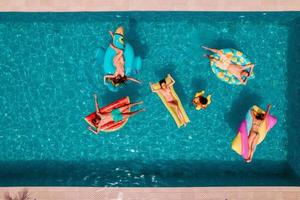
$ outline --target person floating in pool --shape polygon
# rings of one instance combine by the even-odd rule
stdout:
[[[271,105],[268,105],[267,109],[265,114],[261,113],[257,113],[253,110],[251,110],[251,114],[253,121],[252,120],[252,125],[248,139],[249,149],[249,155],[247,159],[244,160],[247,162],[251,162],[256,148],[257,143],[259,140],[259,129],[263,123],[267,118],[268,114],[269,115],[271,107]]]
[[[214,57],[215,56],[207,55],[203,55],[206,57],[211,61],[215,62],[217,67],[218,67],[223,70],[227,71],[235,76],[241,83],[245,85],[247,82],[253,70],[254,66],[254,64],[249,64],[245,66],[241,66],[236,64],[233,64],[231,61],[231,57],[227,57],[223,52],[222,50],[214,49],[203,46],[202,45],[203,48],[219,55],[219,59]]]
[[[91,127],[89,125],[88,130],[96,134],[100,133],[101,125],[107,124],[111,122],[116,122],[120,121],[125,120],[130,117],[135,115],[143,111],[145,111],[145,109],[141,109],[133,112],[121,112],[121,110],[125,110],[130,108],[133,106],[138,105],[143,103],[142,101],[130,104],[125,105],[121,107],[115,109],[110,112],[106,113],[102,113],[100,112],[96,94],[94,94],[94,98],[96,111],[96,118],[93,119],[92,122],[97,129],[95,130]],[[111,127],[109,126],[106,128],[109,129],[115,125],[115,123],[111,123]]]
[[[159,81],[160,89],[156,89],[155,91],[152,87],[151,88],[152,92],[156,92],[161,94],[167,103],[170,107],[175,109],[178,117],[180,120],[181,122],[185,127],[188,122],[185,121],[183,115],[181,111],[178,103],[176,99],[172,94],[170,87],[170,86],[174,84],[175,82],[174,80],[168,84],[166,82],[164,78],[163,80]],[[150,87],[151,85],[151,83],[150,82]]]
[[[204,97],[205,91],[201,90],[203,91],[198,92],[194,97],[193,101],[192,102],[195,106],[196,110],[206,109],[211,102],[211,95],[209,95],[206,97]]]
[[[132,77],[127,77],[125,74],[125,67],[124,69],[125,62],[124,57],[123,50],[116,47],[115,47],[111,42],[110,47],[115,50],[116,54],[114,58],[113,59],[113,63],[116,69],[114,74],[106,75],[104,77],[104,81],[109,80],[113,83],[113,85],[117,86],[124,83],[129,80],[140,84],[141,82],[138,80]],[[113,40],[114,39],[114,35],[111,30],[109,32],[111,36]]]

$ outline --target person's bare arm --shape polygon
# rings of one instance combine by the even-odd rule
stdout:
[[[153,89],[152,84],[153,83],[149,82],[150,87],[152,92],[158,92],[159,90],[160,89],[155,89],[157,90]]]
[[[104,77],[104,81],[105,83],[106,79],[114,78],[116,76],[109,74],[107,75],[105,75]]]
[[[248,79],[247,77],[244,81],[242,78],[243,82],[243,83],[241,84],[246,85],[248,81]]]
[[[171,82],[166,85],[171,86],[175,84],[175,80],[172,78],[170,74],[168,74],[168,76],[171,80]]]
[[[91,127],[89,125],[88,130],[95,134],[98,134],[100,132],[98,130],[96,131]]]
[[[109,33],[113,40],[114,35],[112,31],[109,31]]]
[[[207,46],[202,46],[202,48],[204,48],[206,50],[210,51],[214,53],[217,53],[221,50],[205,47]]]
[[[129,80],[139,84],[141,84],[141,81],[138,80],[132,77],[127,77],[127,80]]]
[[[110,44],[110,47],[115,50],[116,53],[118,54],[122,52],[121,50],[114,46],[115,45]]]
[[[97,96],[95,93],[94,96],[95,108],[95,112],[96,110],[97,115],[100,114],[99,110],[98,99],[97,101]]]
[[[245,80],[241,78],[243,77],[240,77],[236,76],[236,77],[241,83],[241,84],[245,85],[247,81],[247,79]]]
[[[250,75],[248,76],[251,76],[252,73],[255,65],[253,64],[250,65],[250,69],[249,73]]]
[[[253,112],[253,108],[250,112],[251,115],[254,120],[255,118],[255,114]]]
[[[267,108],[265,116],[268,116],[270,112],[270,110],[272,106],[269,104]]]

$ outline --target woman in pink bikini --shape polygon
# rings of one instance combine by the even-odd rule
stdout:
[[[157,90],[152,89],[152,86],[151,88],[152,92],[156,92],[161,94],[165,99],[169,106],[176,109],[176,112],[178,117],[182,123],[186,126],[186,122],[187,123],[184,119],[183,115],[179,107],[178,103],[176,99],[172,94],[170,87],[172,85],[175,83],[174,81],[168,84],[166,82],[164,78],[163,80],[159,81],[160,87],[160,89],[155,89]],[[151,86],[151,83],[150,84]]]

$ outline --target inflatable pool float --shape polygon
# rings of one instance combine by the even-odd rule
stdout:
[[[252,64],[248,58],[241,52],[237,50],[233,49],[222,49],[221,51],[225,54],[227,58],[229,58],[232,63],[238,65],[242,66],[242,67],[247,65]],[[216,66],[216,65],[215,61],[210,61],[210,63],[213,73],[221,80],[230,84],[240,85],[241,83],[234,75],[229,72],[225,70],[223,70]],[[220,59],[220,56],[216,53],[212,54],[209,56],[217,59]],[[252,72],[248,78],[248,79],[252,79],[254,78],[254,74],[252,69]],[[248,67],[247,71],[250,72],[250,70]]]
[[[126,113],[130,112],[130,108],[127,107],[122,109],[123,106],[130,104],[130,100],[129,97],[125,97],[123,98],[118,100],[106,106],[99,109],[100,113],[103,113],[112,112],[112,113],[118,109],[121,109],[118,111],[122,113]],[[101,121],[100,124],[100,131],[107,132],[112,132],[118,130],[124,126],[127,123],[128,119],[127,117],[126,119],[118,121],[111,121],[105,124],[101,124]],[[96,129],[97,129],[93,123],[92,120],[96,118],[96,112],[94,112],[85,117],[85,121],[92,127]]]
[[[128,42],[124,41],[124,31],[123,27],[118,27],[113,35],[113,40],[111,44],[115,46],[117,48],[123,50],[123,54],[125,63],[124,66],[125,74],[126,76],[130,76],[135,73],[137,73],[141,70],[142,64],[141,59],[139,56],[135,56],[133,48]],[[115,73],[115,69],[116,69],[113,63],[113,58],[115,57],[116,53],[114,49],[109,46],[111,45],[109,45],[106,50],[105,52],[103,48],[98,49],[96,57],[97,63],[102,63],[103,65],[104,71],[104,75],[113,74]],[[104,81],[104,84],[112,91],[118,91],[121,86],[115,86],[109,81]]]
[[[174,120],[177,125],[178,129],[179,128],[184,125],[178,117],[175,109],[169,106],[165,99],[160,93],[156,92],[156,93],[160,98],[163,103],[168,110],[172,116]],[[188,122],[190,121],[185,111],[179,98],[174,89],[173,85],[170,86],[170,87],[172,95],[174,96],[177,101],[181,112],[185,121]],[[154,90],[157,90],[161,88],[161,87],[158,81],[157,83],[151,84],[151,88]],[[165,79],[167,85],[168,84],[175,81],[174,80],[171,76],[172,75],[168,75]]]
[[[199,105],[195,105],[195,109],[197,110],[206,109],[211,103],[211,95],[209,95],[206,97],[207,101],[207,102],[205,106]],[[201,91],[196,93],[194,97],[194,99],[204,95],[205,93],[205,91],[203,90]]]
[[[252,125],[252,120],[251,110],[254,110],[255,112],[265,114],[265,113],[266,112],[257,106],[253,106],[252,109],[251,109],[247,112],[246,117],[243,121],[240,126],[237,134],[232,143],[232,149],[240,155],[245,159],[247,159],[249,154],[249,150],[248,137],[249,136]],[[277,123],[277,118],[269,114],[262,124],[258,132],[259,134],[259,139],[257,145],[259,144],[265,139],[266,135],[271,128]]]

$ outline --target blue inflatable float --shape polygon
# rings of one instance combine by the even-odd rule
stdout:
[[[124,66],[125,74],[126,76],[130,76],[135,73],[137,73],[141,70],[142,64],[141,59],[139,56],[135,56],[133,48],[128,42],[124,41],[124,31],[123,27],[118,27],[113,35],[113,39],[112,44],[113,45],[117,48],[123,50],[124,60]],[[115,50],[109,45],[106,50],[105,52],[104,49],[99,49],[97,52],[96,59],[97,57],[97,63],[102,63],[103,65],[104,71],[104,75],[111,75],[115,73],[116,68],[114,65],[113,60],[116,54]],[[108,88],[110,90],[115,92],[119,90],[119,88],[123,86],[124,85],[119,85],[117,86],[113,85],[111,81],[106,81],[105,79],[104,83]]]

